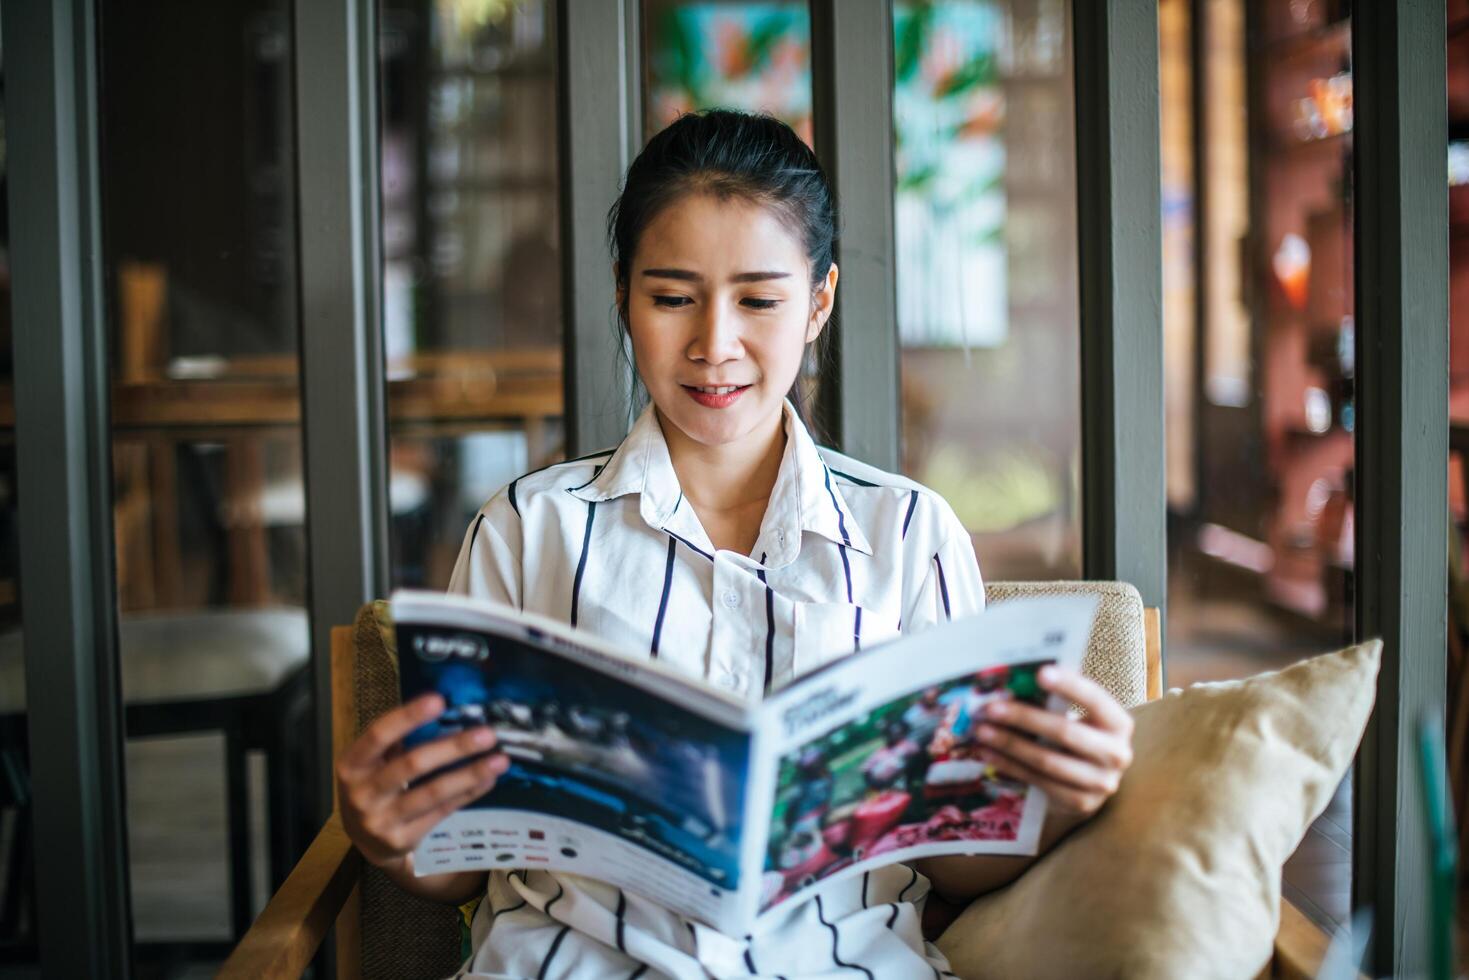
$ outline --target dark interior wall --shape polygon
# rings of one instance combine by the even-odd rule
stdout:
[[[99,31],[102,188],[110,303],[118,304],[116,273],[120,263],[138,261],[163,265],[167,276],[168,357],[207,354],[233,355],[295,352],[291,157],[289,0],[149,0],[102,0]]]

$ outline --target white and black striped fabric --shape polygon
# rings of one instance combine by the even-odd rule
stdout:
[[[680,489],[657,418],[650,406],[618,448],[522,476],[493,496],[470,526],[452,578],[451,591],[493,599],[588,629],[632,655],[654,658],[737,693],[772,690],[823,663],[874,643],[982,610],[985,593],[969,536],[943,498],[917,484],[816,446],[788,403],[785,453],[752,554],[716,551]],[[638,977],[933,978],[948,975],[944,957],[921,937],[917,920],[929,883],[901,864],[829,886],[747,937],[728,937],[618,889],[577,876],[544,872],[494,874],[472,927],[474,950],[462,976],[568,978]]]

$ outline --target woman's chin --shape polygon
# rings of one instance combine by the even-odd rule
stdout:
[[[687,437],[700,444],[711,447],[723,446],[741,441],[757,429],[765,413],[754,411],[755,405],[734,405],[724,408],[707,408],[691,402],[690,406],[684,406],[676,413],[665,410],[663,414]],[[778,411],[779,405],[769,410],[772,414]]]

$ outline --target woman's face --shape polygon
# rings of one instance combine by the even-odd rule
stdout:
[[[663,419],[700,444],[720,447],[768,431],[796,377],[806,344],[816,338],[830,313],[837,277],[834,264],[813,297],[809,264],[799,238],[774,211],[747,201],[690,193],[666,208],[646,227],[638,243],[623,300],[639,373]]]

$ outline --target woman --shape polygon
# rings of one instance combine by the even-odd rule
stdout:
[[[715,110],[683,117],[653,138],[631,166],[610,222],[618,311],[650,403],[620,447],[522,476],[494,496],[469,527],[450,590],[490,598],[591,630],[633,655],[655,658],[735,692],[770,691],[826,660],[897,635],[982,611],[985,596],[969,536],[942,498],[915,483],[817,447],[788,399],[807,349],[827,327],[839,276],[833,257],[836,218],[831,192],[814,155],[787,126],[767,117]],[[727,936],[678,915],[676,894],[657,904],[589,879],[541,871],[413,877],[411,850],[440,818],[491,789],[507,763],[499,754],[407,790],[408,780],[488,748],[494,735],[482,728],[397,754],[400,737],[444,710],[440,699],[429,695],[383,716],[345,753],[337,772],[344,825],[365,856],[411,893],[454,904],[487,892],[471,927],[474,946],[466,977],[822,976],[836,971],[884,978],[931,977],[946,969],[944,958],[920,933],[920,911],[932,881],[940,894],[960,901],[1011,879],[1026,863],[1014,858],[937,858],[827,885],[816,897],[780,913],[752,936]],[[976,733],[985,759],[1002,774],[1043,788],[1052,802],[1048,841],[1103,805],[1130,759],[1130,719],[1104,691],[1071,672],[1052,670],[1041,681],[1047,689],[1087,708],[1087,720],[1061,719],[1020,704],[994,705]]]

